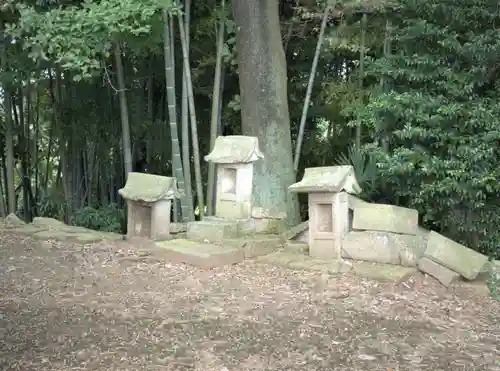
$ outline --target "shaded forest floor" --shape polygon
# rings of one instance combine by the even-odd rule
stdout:
[[[3,232],[0,239],[0,370],[182,370],[214,371],[271,370],[382,370],[386,371],[421,370],[500,370],[500,303],[459,288],[452,292],[447,291],[430,279],[420,275],[398,285],[377,283],[349,275],[330,277],[316,273],[296,271],[249,262],[235,266],[206,271],[183,265],[171,265],[163,260],[123,241],[86,245],[32,240],[28,237]]]

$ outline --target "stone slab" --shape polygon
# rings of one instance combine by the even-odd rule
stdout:
[[[298,241],[292,240],[287,240],[284,245],[284,249],[285,251],[290,253],[308,255],[309,253],[309,245],[306,243]]]
[[[353,223],[352,228],[356,230],[365,230],[389,232],[412,235],[416,235],[418,231],[418,214],[417,210],[390,205],[383,204],[359,203],[354,210]]]
[[[350,231],[345,237],[342,243],[342,256],[348,259],[359,260],[387,264],[392,264],[406,266],[416,266],[419,259],[423,256],[426,246],[427,235],[423,232],[414,236],[385,232],[363,231]]]
[[[305,221],[305,222],[299,224],[287,230],[283,233],[283,237],[286,241],[287,240],[295,239],[297,235],[298,235],[309,228],[309,221]]]
[[[223,239],[223,245],[227,245],[239,248],[243,250],[245,258],[253,258],[259,256],[265,255],[271,253],[275,251],[282,246],[282,240],[279,236],[274,237],[258,236],[249,236],[249,237],[234,239]]]
[[[474,280],[486,264],[488,259],[487,256],[481,254],[439,234],[433,231],[432,231],[429,236],[424,256],[458,273],[468,280]]]
[[[187,223],[187,238],[191,240],[210,242],[222,243],[224,239],[237,238],[239,234],[239,223],[234,221],[227,221],[223,219],[218,220],[214,219],[199,221]]]
[[[448,287],[453,283],[459,280],[461,276],[459,274],[428,258],[425,257],[419,260],[418,265],[419,270],[423,272],[428,274],[438,280],[443,286]]]
[[[392,282],[398,284],[406,280],[410,277],[416,274],[418,270],[414,267],[406,267],[388,264],[384,264],[364,262],[355,262],[354,265],[353,273],[361,277],[373,280],[388,282]]]
[[[162,249],[166,254],[167,259],[175,263],[184,263],[196,266],[205,269],[209,269],[221,266],[235,264],[244,260],[244,254],[243,250],[239,248],[222,246],[207,244],[181,239],[174,240],[157,242],[156,246]]]
[[[263,256],[257,258],[256,261],[261,263],[279,266],[290,269],[299,270],[315,271],[332,274],[346,273],[352,269],[352,265],[348,262],[344,261],[339,262],[335,261],[326,261],[315,259],[305,255],[279,251]]]

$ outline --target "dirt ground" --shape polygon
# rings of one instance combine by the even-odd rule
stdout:
[[[364,370],[369,371],[438,370],[500,370],[500,303],[464,290],[446,291],[429,278],[416,277],[397,286],[369,281],[351,276],[329,277],[317,273],[294,271],[250,262],[205,272],[189,266],[168,264],[160,257],[147,254],[125,242],[89,245],[37,241],[4,232],[0,237],[0,370],[187,370],[210,371],[275,370]]]

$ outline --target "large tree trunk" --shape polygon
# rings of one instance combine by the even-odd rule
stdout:
[[[295,224],[299,222],[299,210],[297,197],[288,192],[288,186],[295,182],[296,178],[293,166],[289,111],[288,108],[286,62],[281,36],[278,5],[278,0],[234,0],[233,5],[233,13],[238,29],[238,57],[243,135],[257,136],[265,158],[255,163],[255,168],[253,198],[254,206],[259,206],[272,213],[287,212],[288,224]]]

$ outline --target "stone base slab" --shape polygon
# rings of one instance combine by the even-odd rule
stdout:
[[[448,287],[453,283],[458,281],[460,278],[460,274],[449,269],[440,264],[435,262],[428,258],[425,257],[419,260],[418,265],[419,270],[423,272],[428,274],[438,280],[443,286]]]
[[[214,243],[222,243],[224,239],[237,238],[239,234],[239,223],[236,221],[228,221],[224,219],[219,219],[212,218],[201,221],[197,221],[188,223],[187,228],[187,239],[192,240]]]
[[[209,269],[221,266],[235,264],[244,260],[244,252],[242,248],[229,247],[207,244],[180,239],[165,241],[156,243],[156,246],[162,249],[165,253],[168,260],[175,263],[184,263],[196,266],[205,269]]]
[[[224,239],[223,244],[227,246],[231,246],[242,249],[244,253],[245,258],[252,258],[264,255],[271,253],[275,251],[282,246],[282,240],[279,236],[274,237],[270,236],[249,236],[241,238],[233,239]]]
[[[429,236],[424,256],[458,273],[468,280],[472,280],[476,278],[478,274],[482,271],[488,260],[488,257],[479,253],[460,244],[437,233],[432,231]]]

